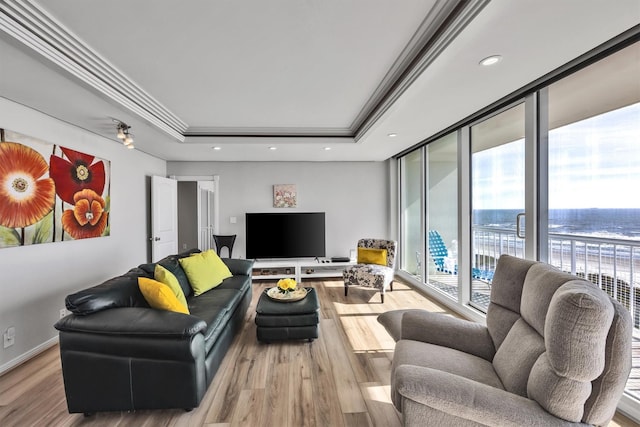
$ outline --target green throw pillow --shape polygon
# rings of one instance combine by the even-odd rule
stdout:
[[[171,289],[166,285],[150,278],[142,277],[138,277],[138,283],[140,290],[148,304],[153,308],[158,309],[177,312],[185,314],[189,314],[188,308],[181,303],[176,297]]]
[[[181,265],[186,274],[192,288],[195,296],[198,296],[222,283],[223,280],[232,276],[231,272],[221,259],[217,255],[213,250],[208,250],[204,252],[192,254],[191,256],[179,259]]]
[[[172,291],[179,301],[186,307],[188,307],[188,305],[183,291],[176,276],[168,270],[162,266],[157,263],[154,270],[154,276],[155,280],[160,282],[168,286]]]

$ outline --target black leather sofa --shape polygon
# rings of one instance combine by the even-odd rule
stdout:
[[[106,282],[67,296],[65,305],[73,313],[58,321],[54,326],[59,332],[59,342],[68,412],[89,414],[102,411],[127,411],[143,409],[157,409],[180,408],[191,410],[199,405],[234,337],[242,327],[252,298],[251,279],[252,261],[237,259],[222,259],[233,275],[211,290],[195,298],[177,259],[199,251],[195,249],[165,258],[157,262],[176,275],[187,298],[190,315],[150,308],[139,289],[137,280],[140,276],[153,278],[154,264],[144,264]]]

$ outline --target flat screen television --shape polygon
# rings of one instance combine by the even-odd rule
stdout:
[[[311,213],[245,213],[246,235],[246,259],[286,258],[325,257],[325,212],[313,212]]]

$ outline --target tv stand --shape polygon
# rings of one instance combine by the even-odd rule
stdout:
[[[252,276],[252,280],[277,280],[283,278],[293,278],[299,283],[306,279],[318,278],[341,277],[343,271],[346,266],[354,265],[354,262],[335,262],[322,258],[315,259],[272,260],[256,260],[253,267]]]

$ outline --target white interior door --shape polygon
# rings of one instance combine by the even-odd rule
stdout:
[[[178,233],[177,210],[177,181],[175,180],[158,176],[151,176],[151,199],[152,211],[151,215],[152,231],[151,242],[152,240],[152,262],[156,262],[164,257],[178,252]]]

